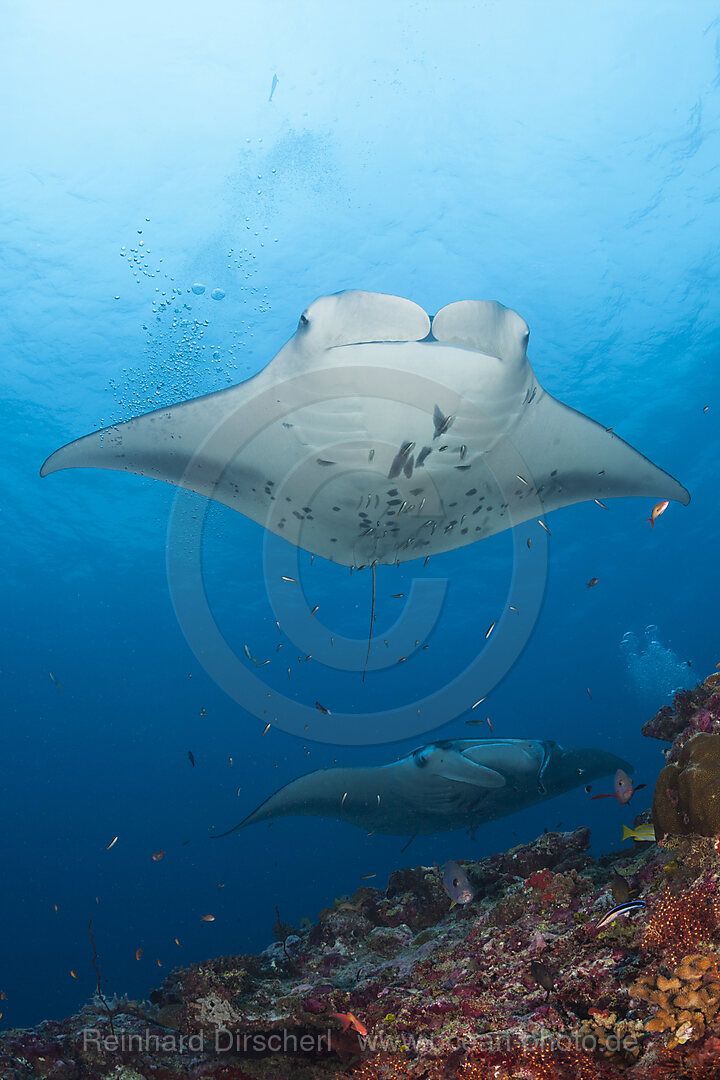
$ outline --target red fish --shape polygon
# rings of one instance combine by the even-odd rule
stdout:
[[[632,780],[624,770],[618,769],[615,775],[614,782],[614,792],[610,794],[602,794],[593,796],[591,801],[596,799],[607,798],[616,798],[621,805],[628,804],[634,793],[648,786],[644,784],[634,786]]]
[[[156,862],[160,862],[166,853],[163,849],[151,855],[151,859]]]
[[[365,1025],[356,1018],[352,1012],[346,1013],[334,1013],[330,1015],[342,1022],[342,1030],[345,1031],[349,1028],[355,1031],[361,1036],[367,1036],[367,1030]]]
[[[587,584],[587,588],[591,588],[597,585],[599,579],[596,577],[594,577],[590,579],[590,580]]]
[[[665,512],[669,505],[669,500],[663,500],[655,505],[652,510],[651,516],[648,520],[652,529],[656,520],[660,516]]]

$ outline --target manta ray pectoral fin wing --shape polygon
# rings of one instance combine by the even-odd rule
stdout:
[[[199,472],[194,478],[193,489],[216,498],[215,489],[222,466],[231,461],[237,449],[237,434],[231,431],[223,432],[223,424],[240,414],[245,403],[252,400],[254,389],[262,381],[256,377],[236,386],[147,413],[127,421],[112,425],[75,440],[58,449],[43,464],[40,475],[45,476],[58,470],[78,468],[96,468],[129,472],[180,486],[191,461],[201,455],[210,434],[216,433],[211,449],[216,461],[207,462],[207,482]]]
[[[265,821],[284,816],[328,816],[342,819],[343,794],[349,790],[352,794],[358,791],[365,792],[373,786],[373,778],[377,770],[372,768],[355,768],[349,767],[317,770],[299,777],[280,788],[235,826],[222,834],[214,834],[213,839],[228,835],[239,829]]]
[[[585,415],[559,401],[539,387],[532,400],[523,405],[511,438],[516,448],[528,463],[529,470],[539,487],[539,492],[546,512],[579,502],[600,498],[642,496],[660,499],[665,498],[688,505],[690,494],[680,483],[613,432]]]
[[[491,768],[473,762],[457,751],[446,751],[437,766],[436,775],[449,780],[491,790],[499,789],[506,785],[506,779],[502,774]]]

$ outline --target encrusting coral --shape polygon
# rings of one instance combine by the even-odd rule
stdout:
[[[688,834],[668,836],[657,844],[636,844],[596,860],[588,854],[589,830],[580,828],[568,833],[547,833],[508,852],[462,864],[476,894],[473,902],[450,909],[438,865],[397,869],[385,890],[366,886],[321,912],[317,922],[295,930],[277,920],[275,942],[257,956],[228,956],[173,970],[146,1002],[93,1000],[78,1016],[0,1035],[0,1078],[8,1080],[312,1080],[720,1080],[720,856],[714,839]],[[683,723],[670,754],[671,762],[692,762],[697,734],[717,696],[714,687],[688,692],[683,701]],[[647,905],[600,927],[600,919],[613,908],[618,879]],[[129,1049],[112,1049],[110,1016],[116,1040],[141,1040]],[[101,1041],[84,1045],[82,1030],[97,1030]],[[356,1025],[341,1023],[336,1014],[352,1015]]]

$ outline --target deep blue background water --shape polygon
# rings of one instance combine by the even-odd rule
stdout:
[[[87,920],[92,915],[107,988],[141,997],[177,962],[265,947],[278,906],[286,922],[311,916],[374,871],[381,886],[395,866],[483,855],[536,835],[539,827],[590,825],[598,852],[617,844],[621,823],[648,804],[661,747],[640,738],[639,727],[680,683],[704,676],[717,663],[719,327],[720,27],[713,2],[453,3],[369,2],[359,6],[267,0],[262,4],[129,3],[114,11],[89,3],[10,2],[1,17],[2,148],[0,281],[3,296],[2,427],[3,642],[1,986],[3,1026],[68,1014],[94,991]],[[239,381],[263,367],[292,333],[303,308],[316,296],[351,287],[398,293],[434,311],[456,298],[495,298],[521,312],[531,327],[530,359],[549,392],[615,429],[691,489],[691,506],[673,505],[650,532],[648,499],[581,505],[552,514],[547,593],[539,622],[524,654],[487,702],[496,733],[609,746],[629,757],[650,787],[626,810],[578,792],[477,831],[424,838],[401,856],[402,842],[318,819],[288,819],[210,844],[208,829],[230,827],[276,787],[312,766],[389,760],[430,737],[362,750],[310,743],[263,726],[213,685],[193,656],[174,617],[165,571],[166,529],[175,489],[111,472],[68,472],[40,481],[39,465],[59,445],[100,425]],[[366,680],[298,663],[293,693],[360,709],[394,705],[442,684],[480,649],[508,580],[510,545],[506,534],[422,564],[378,571],[378,638],[397,614],[391,597],[423,573],[450,579],[448,599],[427,652]],[[212,507],[206,532],[205,569],[212,606],[229,639],[263,657],[279,640],[263,582],[262,529],[228,510]],[[303,586],[331,631],[362,635],[368,620],[369,580],[303,556]],[[442,729],[445,736],[476,734],[460,717]],[[620,646],[627,631],[637,635],[639,659]]]

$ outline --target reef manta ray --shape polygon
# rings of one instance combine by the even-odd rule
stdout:
[[[620,769],[631,772],[633,767],[614,754],[594,748],[567,750],[552,740],[488,739],[441,741],[422,746],[394,763],[371,767],[341,767],[314,771],[286,784],[235,827],[215,837],[226,836],[240,828],[284,816],[309,815],[334,818],[381,834],[418,835],[476,826],[559,795]]]
[[[360,290],[317,298],[302,315],[296,332],[265,369],[242,384],[131,419],[77,439],[53,453],[42,466],[41,476],[62,469],[89,467],[126,471],[172,483],[224,503],[299,547],[337,563],[353,567],[401,562],[466,545],[542,514],[581,501],[622,496],[647,496],[689,503],[688,491],[611,431],[552,397],[540,386],[527,357],[528,326],[518,314],[492,301],[459,301],[443,307],[432,319],[414,301]]]

